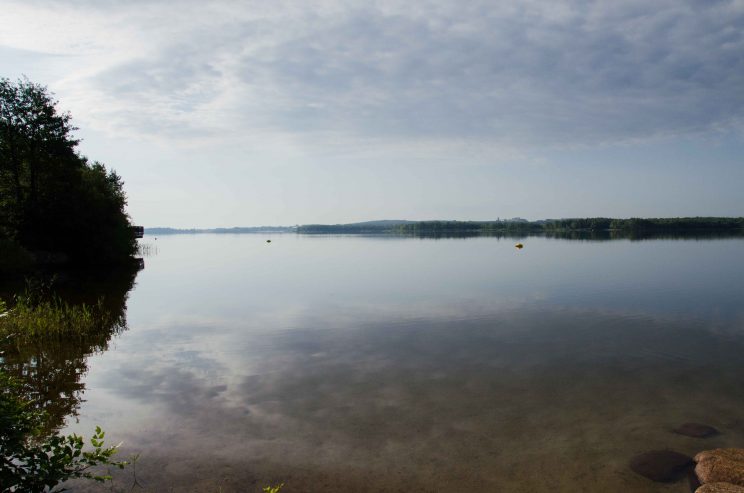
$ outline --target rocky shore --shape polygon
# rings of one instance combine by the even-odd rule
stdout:
[[[696,493],[722,493],[726,492],[737,493],[744,493],[744,449],[738,448],[721,449],[707,450],[699,453],[693,458],[696,464],[694,471],[702,486],[698,488]]]
[[[744,448],[719,448],[710,450],[704,450],[691,457],[681,453],[669,450],[655,450],[643,453],[630,460],[630,468],[635,472],[653,481],[662,482],[675,482],[687,477],[690,483],[691,491],[698,493],[744,493]],[[698,423],[686,423],[671,431],[679,434],[702,439],[719,434],[718,430],[710,426]]]

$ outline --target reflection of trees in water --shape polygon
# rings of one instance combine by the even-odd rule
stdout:
[[[99,297],[104,299],[103,307],[110,315],[106,324],[95,331],[83,333],[73,338],[21,341],[5,341],[0,344],[0,363],[3,371],[17,380],[24,397],[46,412],[45,433],[61,428],[67,416],[76,416],[83,399],[82,395],[86,385],[81,381],[88,370],[87,356],[106,350],[112,337],[126,330],[126,302],[128,293],[133,286],[137,271],[132,269],[107,272],[104,276],[89,272],[76,272],[60,276],[55,291],[62,299],[70,303],[94,305]]]

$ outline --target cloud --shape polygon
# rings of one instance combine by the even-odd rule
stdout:
[[[28,45],[10,34],[13,47],[68,54],[82,54],[79,70],[65,75],[55,87],[74,105],[73,112],[100,128],[170,138],[269,136],[292,139],[398,145],[402,142],[486,142],[512,148],[589,146],[741,128],[744,105],[744,2],[735,1],[586,2],[582,1],[505,3],[472,2],[465,6],[451,2],[379,2],[372,4],[278,2],[186,4],[176,9],[169,3],[119,6],[80,1],[53,7],[64,23],[74,16],[81,35],[65,34],[62,42],[27,35]],[[52,11],[48,2],[38,2],[23,10],[25,17]]]

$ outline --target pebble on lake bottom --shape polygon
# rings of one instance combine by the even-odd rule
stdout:
[[[669,482],[681,479],[693,464],[692,458],[680,453],[668,450],[657,450],[646,452],[634,457],[630,462],[630,467],[634,472],[654,481],[661,482]]]
[[[685,423],[673,430],[675,433],[696,438],[705,438],[719,434],[719,431],[715,428],[708,425],[697,423]]]

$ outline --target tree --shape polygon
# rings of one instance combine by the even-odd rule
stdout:
[[[112,262],[126,259],[134,253],[136,246],[129,219],[125,211],[126,199],[121,178],[98,162],[91,163],[76,150],[79,141],[73,137],[74,128],[69,114],[57,112],[57,102],[47,88],[24,79],[15,82],[0,78],[0,238],[10,239],[32,251],[60,252],[79,262]]]

